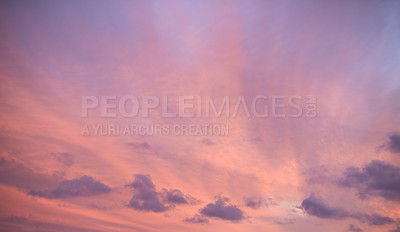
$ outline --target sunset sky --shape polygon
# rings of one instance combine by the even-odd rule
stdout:
[[[282,232],[400,232],[400,1],[306,1],[243,1],[226,0],[106,1],[32,1],[12,0],[0,2],[0,231],[153,232],[214,232],[218,231],[247,232],[259,231]],[[223,126],[229,128],[228,134],[184,134],[181,128],[200,125]],[[217,109],[222,106],[228,96],[230,109],[227,114],[206,116],[206,99],[212,99]],[[124,112],[132,112],[135,103],[119,104],[128,96],[138,98],[138,114],[131,117],[124,116]],[[145,126],[145,133],[123,134],[124,128]],[[154,104],[155,99],[159,103],[145,115],[144,107]],[[183,103],[193,103],[192,108],[181,111]],[[164,128],[161,134],[151,132],[156,126]],[[276,105],[283,105],[276,116],[273,111]],[[254,108],[251,101],[263,95]],[[109,127],[119,127],[119,132],[113,134]],[[177,116],[165,117],[164,110]],[[258,116],[265,108],[268,115]],[[111,111],[116,117],[104,116]],[[317,101],[308,102],[310,96]],[[317,114],[308,115],[310,109]],[[87,101],[88,97],[99,102]]]

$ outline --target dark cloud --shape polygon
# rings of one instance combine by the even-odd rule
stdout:
[[[315,216],[320,218],[333,219],[338,219],[353,218],[359,220],[360,222],[367,223],[370,225],[375,225],[380,226],[382,225],[394,223],[393,219],[388,217],[382,216],[378,214],[371,214],[351,213],[346,210],[342,208],[337,208],[327,205],[322,199],[317,197],[313,193],[309,197],[302,201],[302,209],[310,215]]]
[[[376,196],[380,196],[386,199],[396,201],[400,201],[400,168],[388,163],[381,161],[377,160],[373,160],[362,169],[354,167],[349,167],[344,174],[344,178],[338,181],[341,186],[352,187],[356,188],[359,193],[361,198],[364,198],[369,195]]]
[[[135,180],[130,184],[126,186],[134,189],[134,194],[132,198],[129,203],[129,207],[137,210],[157,212],[164,212],[178,204],[188,204],[195,201],[195,199],[183,193],[177,189],[170,190],[164,189],[160,192],[157,192],[155,186],[152,181],[150,176],[141,174],[135,174]]]
[[[105,185],[99,181],[94,179],[93,177],[84,175],[78,179],[65,180],[58,185],[58,187],[53,190],[49,191],[31,191],[30,194],[32,195],[44,197],[49,198],[64,198],[82,196],[91,196],[104,193],[107,193],[111,191],[111,188]]]
[[[348,230],[354,232],[362,232],[364,231],[360,228],[352,224],[350,224]]]
[[[391,230],[388,232],[400,232],[400,227],[395,228],[397,229]]]
[[[184,222],[188,223],[201,224],[205,224],[209,223],[209,220],[203,216],[197,214],[193,217],[187,218],[184,219]]]
[[[343,219],[350,216],[349,212],[345,209],[332,207],[328,205],[321,199],[317,197],[313,194],[311,194],[310,197],[306,198],[302,203],[302,208],[310,215],[312,215],[321,218]]]
[[[400,153],[400,134],[398,133],[394,133],[389,136],[389,140],[390,140],[388,144],[388,148],[391,149],[389,150],[395,153]]]
[[[198,203],[199,201],[189,195],[185,194],[179,190],[178,189],[166,190],[168,189],[163,189],[161,193],[161,198],[164,203],[177,204],[191,204],[193,205]]]
[[[129,203],[130,207],[137,210],[157,212],[163,212],[169,209],[163,204],[160,199],[159,194],[156,190],[154,184],[153,184],[149,175],[137,174],[136,173],[134,182],[126,186],[132,187],[135,191],[133,196]]]
[[[243,213],[240,208],[239,209],[236,205],[228,204],[229,200],[230,199],[218,196],[216,202],[214,203],[210,203],[200,210],[201,215],[209,217],[213,217],[231,221],[239,221],[243,219],[244,217]]]
[[[359,221],[367,223],[370,225],[382,225],[394,223],[394,221],[392,218],[384,216],[382,216],[378,214],[370,214],[372,215],[364,214],[353,214],[352,217],[359,220]]]
[[[178,204],[187,204],[188,202],[187,198],[181,191],[176,189],[172,190],[163,189],[163,192],[162,197],[163,201]]]

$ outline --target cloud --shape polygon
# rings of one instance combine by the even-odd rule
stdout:
[[[91,196],[99,194],[107,193],[111,191],[111,188],[105,185],[99,181],[94,179],[93,177],[84,175],[78,179],[65,180],[58,185],[58,187],[53,190],[49,191],[30,191],[31,195],[39,196],[49,198],[64,198],[82,196]]]
[[[352,217],[361,221],[361,222],[365,222],[369,224],[370,225],[382,225],[394,223],[394,221],[392,218],[384,216],[382,216],[378,214],[370,214],[372,215],[364,214],[353,214]]]
[[[206,218],[198,214],[197,214],[194,216],[189,218],[185,218],[183,221],[186,223],[202,224],[206,224],[209,223],[209,220]]]
[[[271,198],[269,198],[265,200],[261,198],[252,196],[254,197],[252,197],[244,198],[244,206],[254,209],[257,209],[263,206],[267,207],[267,206],[275,204]]]
[[[273,221],[275,224],[282,225],[287,225],[294,224],[295,220],[291,218],[279,218]]]
[[[343,219],[350,216],[349,212],[345,209],[332,207],[326,204],[322,199],[317,197],[313,194],[311,194],[310,197],[306,198],[302,203],[302,208],[310,215],[312,215],[321,218]]]
[[[310,184],[317,184],[321,185],[330,184],[335,180],[332,177],[332,169],[326,166],[322,165],[320,166],[313,167],[309,169],[304,173],[308,178],[307,177],[307,182]]]
[[[185,194],[181,191],[177,189],[167,190],[168,189],[163,189],[161,193],[161,197],[162,201],[166,203],[177,204],[191,204],[193,205],[198,203],[200,201],[194,198],[189,195]]]
[[[129,203],[129,207],[134,209],[143,211],[162,212],[166,211],[171,208],[178,204],[188,204],[197,201],[189,195],[185,195],[184,193],[177,189],[170,190],[164,189],[160,192],[157,192],[155,186],[152,181],[150,175],[136,174],[135,179],[132,183],[126,186],[134,189],[134,194],[132,198]]]
[[[352,224],[350,224],[348,230],[354,232],[362,232],[364,231],[360,228]]]
[[[133,196],[129,203],[130,207],[137,210],[157,212],[163,212],[169,209],[163,204],[160,199],[158,191],[157,193],[149,175],[137,174],[135,175],[135,181],[131,183],[128,187],[132,187],[135,191]]]
[[[400,232],[400,227],[395,228],[397,229],[391,230],[388,232]]]
[[[394,219],[380,215],[375,213],[370,215],[369,214],[353,213],[348,212],[346,209],[341,208],[337,208],[330,206],[324,202],[321,198],[317,197],[313,194],[312,194],[302,202],[302,206],[303,210],[310,215],[315,216],[320,218],[331,219],[338,219],[353,218],[359,220],[360,222],[367,223],[370,225],[377,225],[377,226],[394,223]]]
[[[51,154],[54,159],[59,162],[67,166],[72,166],[74,162],[74,159],[72,154],[68,153],[60,152],[62,153],[53,153]]]
[[[228,200],[230,199],[219,196],[218,195],[216,202],[207,204],[204,208],[200,209],[200,211],[201,215],[209,217],[219,218],[224,220],[235,221],[239,221],[243,219],[244,217],[242,210],[235,205],[230,204],[226,204],[230,201]]]
[[[396,201],[400,201],[400,168],[388,163],[381,161],[377,160],[373,160],[362,169],[354,167],[349,167],[344,174],[344,178],[339,181],[339,185],[347,187],[353,187],[357,189],[362,199],[369,195],[374,196],[380,196],[386,199]]]
[[[249,197],[251,198],[245,198],[245,206],[255,209],[260,208],[263,204],[264,203],[262,199],[254,197]]]
[[[59,231],[63,231],[86,232],[105,232],[103,230],[88,228],[86,224],[82,223],[79,225],[69,225],[55,222],[40,221],[32,220],[32,217],[28,218],[21,216],[17,216],[13,215],[8,217],[0,217],[0,226],[3,232],[4,231]]]
[[[387,146],[388,146],[389,150],[395,153],[400,153],[400,134],[398,133],[394,133],[389,136],[389,140],[390,140]]]
[[[56,173],[58,172],[51,173],[39,172],[24,164],[13,159],[9,159],[0,157],[0,183],[5,185],[12,186],[28,191],[33,189],[40,190],[44,190],[50,187],[48,186],[54,187],[63,180],[62,173]]]
[[[151,150],[152,148],[152,147],[149,143],[145,142],[130,142],[126,144],[126,145],[135,150],[140,150],[138,149],[147,150]]]
[[[167,202],[178,204],[187,204],[188,202],[187,198],[186,197],[181,191],[177,189],[171,190],[163,189],[162,199]]]
[[[29,220],[25,217],[21,216],[12,215],[8,217],[4,217],[0,218],[0,221],[12,222],[19,223],[23,223],[28,221]]]
[[[207,138],[203,138],[205,139],[201,140],[201,143],[205,145],[212,146],[217,144],[212,140]]]

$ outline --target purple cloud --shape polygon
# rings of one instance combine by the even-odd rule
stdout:
[[[394,223],[394,221],[392,218],[384,216],[382,216],[378,214],[370,214],[372,215],[364,214],[353,214],[352,217],[359,220],[359,221],[367,223],[370,225],[382,225]]]
[[[391,232],[400,232],[400,226],[395,229],[393,230],[388,231]]]
[[[41,191],[53,187],[57,186],[63,179],[63,172],[57,173],[58,172],[50,173],[40,173],[26,165],[17,161],[13,159],[8,159],[1,157],[0,160],[0,183],[6,185],[15,187],[23,190],[28,192],[33,189],[39,190]]]
[[[74,159],[72,154],[63,152],[58,152],[60,153],[53,153],[51,154],[54,159],[59,162],[65,165],[66,166],[72,166],[74,163]]]
[[[161,193],[161,197],[162,201],[166,203],[177,204],[195,204],[199,201],[198,200],[184,193],[177,189],[167,190],[168,189],[163,189]]]
[[[156,190],[154,184],[153,184],[149,175],[137,174],[135,176],[135,181],[126,186],[134,188],[135,192],[132,198],[129,203],[129,207],[137,210],[157,212],[163,212],[169,209],[163,204],[160,199],[159,194]]]
[[[212,140],[207,138],[203,138],[205,139],[201,140],[201,143],[205,145],[210,146],[216,145],[216,143]]]
[[[130,207],[136,210],[158,212],[164,212],[178,204],[187,204],[193,200],[194,202],[194,198],[184,194],[180,190],[176,189],[170,190],[164,189],[160,192],[156,191],[155,185],[153,183],[150,176],[141,174],[135,174],[135,179],[132,183],[126,186],[134,189],[134,194],[129,203],[129,207]]]
[[[362,232],[364,231],[360,228],[352,224],[350,224],[348,230],[354,232]]]
[[[389,150],[395,153],[400,153],[400,134],[398,133],[394,133],[390,135],[389,138],[390,142],[389,140],[388,146]]]
[[[130,142],[126,144],[126,145],[135,150],[151,150],[152,148],[152,147],[149,143],[145,142]]]
[[[201,215],[209,217],[219,218],[224,220],[235,221],[239,221],[243,219],[244,217],[243,213],[240,208],[239,209],[236,205],[228,204],[229,200],[228,198],[218,197],[218,198],[215,203],[210,203],[200,210]]]
[[[310,215],[312,215],[321,218],[325,218],[342,219],[346,218],[350,216],[349,212],[345,209],[332,207],[326,204],[322,199],[317,197],[313,194],[311,194],[310,197],[306,198],[302,203],[302,208]]]
[[[354,167],[349,167],[344,174],[344,178],[339,181],[339,185],[347,187],[353,187],[357,189],[362,199],[369,195],[374,196],[380,196],[386,199],[396,201],[400,201],[400,168],[388,163],[381,161],[377,160],[373,160],[362,169]]]
[[[39,196],[49,198],[64,198],[82,196],[91,196],[104,193],[107,193],[111,191],[111,188],[105,185],[99,181],[94,179],[93,177],[84,175],[78,179],[65,180],[58,185],[58,187],[53,190],[49,191],[38,191],[40,192],[32,191],[29,193],[32,195]]]
[[[195,216],[189,218],[185,218],[183,221],[186,223],[202,224],[206,224],[209,223],[209,220],[203,216],[199,215],[200,214],[196,214]]]
[[[263,206],[268,206],[269,203],[272,203],[272,199],[268,199],[268,201],[262,199],[257,197],[249,197],[244,199],[244,204],[245,206],[253,209],[257,209]]]
[[[378,214],[370,214],[372,215],[361,213],[350,213],[345,209],[331,206],[324,202],[321,198],[317,197],[312,193],[309,197],[302,201],[302,208],[307,214],[321,218],[330,219],[338,219],[353,218],[359,220],[360,222],[367,223],[370,225],[375,225],[380,226],[382,225],[394,223],[394,220],[388,217],[382,216]]]

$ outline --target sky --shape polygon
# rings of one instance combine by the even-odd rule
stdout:
[[[203,232],[210,231],[336,232],[341,231],[400,232],[400,20],[400,1],[255,1],[190,1],[119,1],[26,1],[18,0],[0,2],[0,231],[75,231],[79,232],[124,231],[152,232],[183,231]],[[216,110],[222,109],[219,115],[210,106],[210,98]],[[228,129],[225,133],[220,133],[222,127]]]

